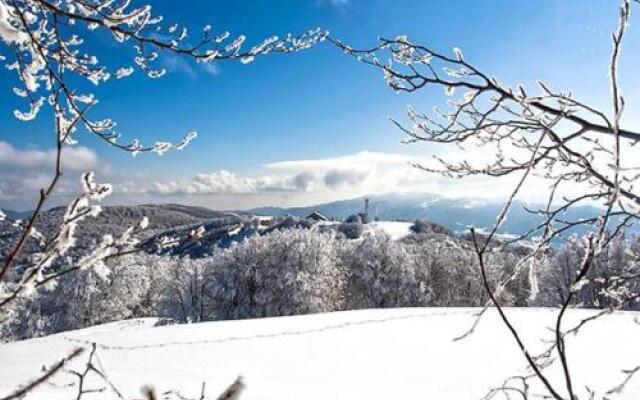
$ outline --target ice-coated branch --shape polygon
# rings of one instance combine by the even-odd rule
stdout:
[[[0,40],[6,50],[0,60],[17,75],[19,85],[13,89],[13,93],[26,100],[28,110],[15,110],[16,118],[27,121],[35,119],[44,105],[51,104],[59,117],[64,116],[66,120],[80,114],[82,125],[90,132],[110,145],[133,154],[151,151],[161,154],[172,148],[183,149],[196,135],[194,130],[178,143],[162,141],[146,146],[136,140],[126,143],[120,143],[115,121],[109,118],[93,119],[80,112],[85,106],[92,107],[99,102],[92,93],[78,93],[74,79],[79,78],[97,86],[111,80],[123,79],[138,69],[150,78],[161,78],[166,71],[156,65],[163,53],[171,53],[202,63],[225,61],[250,62],[259,56],[271,53],[289,53],[306,49],[325,39],[327,32],[319,28],[306,31],[299,35],[273,36],[251,46],[245,45],[246,37],[242,35],[233,36],[228,32],[215,33],[209,24],[193,34],[185,26],[164,24],[164,17],[153,14],[151,5],[133,5],[130,0],[0,0]],[[134,59],[115,65],[107,65],[88,50],[88,45],[100,30],[109,32],[116,43],[130,43],[135,53]],[[70,136],[67,141],[75,140]]]
[[[621,0],[617,28],[612,35],[612,49],[608,67],[612,109],[603,110],[577,98],[569,91],[559,91],[540,81],[535,91],[520,85],[511,87],[473,63],[456,47],[450,54],[413,42],[404,34],[393,38],[380,38],[375,46],[362,49],[355,48],[333,37],[328,40],[348,56],[381,71],[387,85],[396,92],[405,93],[437,89],[447,97],[446,106],[434,107],[429,113],[412,106],[408,108],[406,121],[391,120],[406,135],[405,143],[428,142],[453,151],[447,154],[460,154],[460,149],[490,155],[474,162],[465,157],[435,156],[433,163],[417,163],[413,166],[428,172],[451,178],[482,176],[499,179],[509,176],[516,178],[515,184],[487,235],[482,237],[473,229],[471,234],[481,272],[486,269],[485,255],[524,243],[529,250],[522,258],[515,272],[496,287],[485,279],[483,285],[490,298],[487,305],[495,307],[523,353],[529,366],[547,390],[547,396],[558,400],[579,398],[572,377],[566,341],[567,334],[575,334],[591,321],[637,302],[638,260],[619,266],[620,270],[607,272],[606,278],[597,277],[594,267],[614,243],[624,236],[625,229],[640,221],[640,194],[637,189],[639,165],[630,153],[640,140],[640,132],[621,126],[626,106],[618,74],[622,44],[628,27],[631,11],[631,0]],[[537,277],[540,266],[550,269],[553,256],[552,244],[561,242],[580,243],[572,238],[577,232],[586,232],[585,244],[576,244],[583,254],[577,270],[568,272],[566,289],[562,293],[551,346],[538,356],[531,355],[521,337],[501,307],[499,295],[525,265],[530,269],[529,281],[533,297],[541,290]],[[545,204],[541,207],[531,206],[525,209],[539,219],[528,231],[509,240],[495,241],[519,192],[533,177],[549,184]],[[567,309],[579,303],[580,290],[599,278],[600,295],[606,298],[610,306],[566,329],[563,324]],[[540,367],[552,362],[554,353],[560,362],[564,378],[564,388],[552,386]],[[594,203],[600,206],[598,216],[578,217],[571,211]],[[478,313],[472,327],[462,338],[473,332],[486,308]],[[502,393],[507,395],[514,387],[504,384]]]

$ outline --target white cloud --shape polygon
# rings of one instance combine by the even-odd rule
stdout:
[[[0,141],[0,205],[8,208],[25,209],[31,208],[38,197],[40,190],[48,186],[54,175],[56,153],[54,149],[20,149],[7,142]],[[53,204],[59,204],[59,200],[66,196],[73,195],[82,190],[79,181],[82,172],[91,170],[103,173],[108,172],[108,166],[102,163],[94,151],[85,147],[73,147],[67,146],[63,148],[62,159],[62,178],[58,181],[54,194]]]
[[[36,168],[46,168],[54,166],[55,158],[55,150],[17,149],[11,144],[6,142],[0,141],[0,165],[13,167]],[[95,169],[98,165],[98,155],[92,150],[85,147],[67,147],[63,149],[63,169],[73,171],[82,171],[90,169]]]
[[[22,179],[22,185],[24,189],[31,191],[38,192],[41,188],[45,188],[49,184],[52,179],[52,175],[42,174],[44,173],[40,173],[32,175],[26,176]]]
[[[161,58],[162,67],[172,73],[179,73],[187,75],[190,79],[197,79],[198,75],[198,70],[199,68],[207,74],[215,76],[220,74],[220,68],[217,64],[204,62],[198,63],[194,63],[184,58],[171,53],[168,53]]]
[[[284,170],[289,169],[314,169],[337,168],[351,168],[355,166],[389,165],[398,164],[407,164],[416,158],[407,155],[392,153],[385,153],[377,152],[363,151],[353,154],[323,159],[289,161],[285,161],[268,164],[267,168]]]
[[[201,63],[200,65],[201,65],[203,70],[210,75],[216,76],[220,74],[220,68],[218,64],[210,63]]]
[[[425,179],[425,174],[408,165],[413,158],[405,155],[389,153],[377,153],[364,151],[355,154],[327,159],[285,161],[267,165],[262,174],[255,176],[242,176],[234,172],[223,170],[207,173],[197,173],[192,180],[156,182],[146,191],[164,195],[184,194],[189,195],[216,194],[253,194],[270,192],[303,193],[349,193],[353,194],[392,191],[409,182],[417,182],[421,178]]]
[[[318,190],[347,192],[353,194],[383,192],[399,190],[401,186],[406,187],[407,181],[422,182],[426,180],[425,174],[410,166],[410,162],[415,162],[417,158],[402,154],[363,151],[353,154],[323,159],[285,161],[269,164],[265,167],[271,170],[293,173],[312,173],[319,178],[315,183]]]
[[[520,173],[498,178],[479,175],[458,179],[445,177],[441,175],[424,171],[411,165],[416,164],[433,169],[439,169],[443,166],[434,157],[416,157],[403,154],[362,151],[354,154],[323,159],[284,161],[267,165],[268,169],[298,174],[302,171],[312,171],[323,179],[319,190],[336,192],[344,196],[391,192],[427,192],[449,197],[501,198],[509,195],[517,183]],[[470,142],[465,148],[457,148],[445,147],[439,150],[439,157],[449,162],[465,162],[478,169],[495,162],[498,152],[486,147],[479,147]],[[530,176],[527,183],[520,191],[520,198],[531,202],[544,201],[551,181],[537,176]],[[520,149],[509,149],[502,147],[503,155],[508,159],[525,160],[529,155]],[[562,189],[562,194],[576,193],[580,188],[567,184]]]
[[[152,184],[122,186],[123,191],[132,195],[157,196],[178,201],[185,196],[194,196],[187,202],[197,202],[215,207],[221,204],[228,208],[239,208],[262,205],[300,205],[341,199],[369,194],[418,192],[435,194],[452,198],[500,199],[509,195],[517,183],[520,174],[497,178],[480,175],[459,179],[448,178],[441,175],[426,172],[410,164],[415,163],[434,168],[440,164],[432,157],[416,157],[404,154],[362,151],[357,153],[321,159],[287,160],[265,165],[262,171],[254,175],[243,175],[237,172],[224,170],[195,174],[192,179],[181,180],[159,181]],[[440,152],[441,157],[450,161],[466,161],[475,166],[480,166],[492,162],[497,155],[485,149],[469,146],[465,149]],[[548,192],[550,181],[532,175],[520,193],[520,199],[529,202],[540,202]],[[566,186],[565,193],[575,193],[578,188]],[[521,154],[514,152],[508,156],[518,158]]]
[[[172,72],[177,72],[185,74],[192,79],[197,78],[197,73],[193,65],[182,57],[180,57],[172,53],[167,53],[161,60],[162,65],[167,71]]]
[[[372,171],[352,169],[331,169],[324,175],[324,182],[326,186],[332,189],[338,189],[346,187],[356,187],[360,185],[368,178]]]
[[[160,194],[244,194],[263,192],[267,192],[288,191],[292,192],[301,191],[309,191],[313,186],[313,177],[307,173],[303,173],[292,175],[266,175],[255,177],[242,177],[233,172],[225,170],[221,170],[209,173],[198,173],[191,181],[181,181],[155,182],[151,191]]]
[[[327,4],[341,9],[346,6],[350,3],[350,0],[316,0],[316,1],[315,5],[320,6]]]

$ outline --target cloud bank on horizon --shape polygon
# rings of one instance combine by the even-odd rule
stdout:
[[[486,147],[477,147],[471,142],[466,147],[437,153],[438,157],[421,157],[398,153],[364,151],[327,158],[284,160],[263,165],[253,174],[226,169],[197,172],[193,174],[183,174],[176,179],[168,179],[147,174],[131,175],[116,171],[92,150],[85,147],[70,147],[65,149],[64,166],[66,173],[58,193],[60,204],[79,190],[77,179],[86,168],[99,171],[103,178],[114,184],[115,195],[110,204],[162,203],[171,202],[206,206],[219,209],[242,209],[263,206],[300,206],[373,194],[394,193],[428,193],[453,198],[498,199],[508,197],[520,176],[512,175],[498,178],[480,175],[457,179],[426,171],[439,169],[442,161],[464,163],[475,168],[491,164],[499,157],[516,160],[527,155],[517,148],[502,147],[499,152],[487,151]],[[33,148],[21,149],[0,140],[0,207],[18,210],[28,209],[29,202],[48,181],[54,162],[54,151]],[[528,203],[546,201],[544,195],[552,182],[541,176],[532,176],[517,198]],[[573,184],[558,190],[558,198],[577,192],[580,188]]]
[[[453,179],[425,171],[419,167],[436,169],[441,164],[437,159],[429,157],[416,157],[404,154],[362,151],[356,153],[323,159],[287,160],[264,165],[260,172],[254,175],[243,175],[237,172],[225,170],[198,173],[189,179],[177,180],[160,180],[145,184],[123,184],[118,187],[123,193],[134,198],[138,196],[160,202],[176,200],[192,204],[207,205],[214,208],[231,208],[238,209],[260,206],[305,205],[372,194],[395,193],[430,193],[452,198],[498,199],[508,196],[519,176],[508,176],[497,180],[491,177],[481,176],[463,179]],[[533,177],[518,197],[527,202],[545,201],[543,194],[551,182],[542,177]],[[487,163],[492,155],[486,152],[472,152],[462,150],[445,154],[448,160],[462,160],[477,165]],[[568,194],[578,189],[574,186],[565,188],[563,193]]]
[[[69,173],[64,176],[58,195],[61,201],[77,192],[79,187],[77,179],[86,168],[99,171],[115,188],[113,203],[125,204],[177,202],[223,209],[240,209],[261,206],[286,206],[305,205],[366,195],[396,192],[409,193],[430,193],[453,198],[460,197],[490,199],[507,196],[517,180],[517,176],[496,179],[482,176],[463,179],[452,179],[422,170],[418,166],[437,169],[440,161],[432,157],[417,157],[404,154],[366,151],[326,158],[279,161],[263,165],[257,173],[249,175],[225,169],[199,172],[179,179],[151,179],[147,176],[135,178],[116,172],[92,150],[85,147],[66,148],[65,169]],[[54,149],[20,149],[0,140],[0,207],[21,210],[30,204],[24,200],[31,198],[48,181],[54,161]],[[480,165],[491,161],[492,153],[460,149],[440,155],[450,161],[463,160],[473,165]],[[543,200],[540,195],[549,183],[539,176],[533,179],[520,195],[521,199],[528,202]],[[518,157],[518,152],[512,151],[509,157]]]

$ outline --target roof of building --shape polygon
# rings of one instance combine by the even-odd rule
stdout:
[[[316,211],[315,211],[306,217],[308,219],[312,219],[318,221],[327,221],[330,219],[328,218],[322,214]]]

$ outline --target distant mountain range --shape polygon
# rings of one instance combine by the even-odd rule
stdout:
[[[489,200],[469,198],[461,198],[453,199],[431,194],[413,194],[391,194],[368,196],[370,203],[370,217],[382,220],[427,220],[439,224],[456,232],[462,233],[470,226],[486,229],[492,227],[497,216],[503,207],[503,202],[496,200]],[[277,207],[263,207],[247,211],[257,215],[291,216],[304,217],[315,211],[319,212],[330,218],[344,219],[350,215],[364,210],[365,196],[353,199],[333,202],[304,207],[281,208]],[[539,216],[526,211],[525,207],[532,209],[545,208],[541,205],[532,204],[527,205],[520,201],[515,201],[512,206],[507,219],[501,229],[502,233],[520,234],[525,232],[541,221]],[[598,215],[601,211],[597,207],[589,206],[582,206],[574,208],[563,216],[568,219],[591,218]]]
[[[11,220],[20,220],[25,219],[30,217],[32,213],[32,211],[25,211],[19,212],[10,210],[2,209],[3,213],[5,213],[6,217]]]

